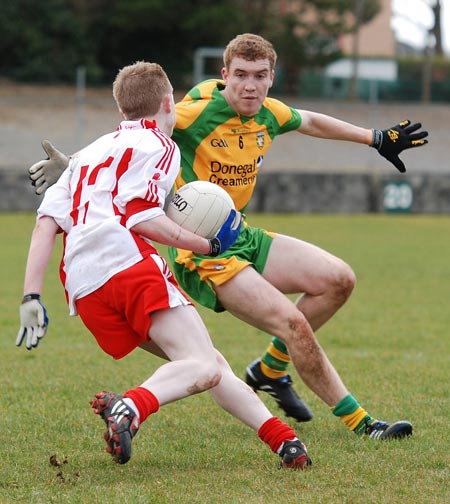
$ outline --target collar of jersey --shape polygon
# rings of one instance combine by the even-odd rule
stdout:
[[[156,128],[156,121],[154,120],[151,121],[146,119],[141,119],[139,120],[133,120],[135,121],[126,120],[122,121],[119,125],[117,129],[119,130],[142,129],[152,129]]]

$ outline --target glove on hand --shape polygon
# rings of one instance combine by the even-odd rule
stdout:
[[[43,194],[47,188],[55,183],[68,165],[69,161],[68,157],[53,146],[50,141],[43,139],[42,146],[48,156],[47,160],[42,160],[32,165],[28,170],[32,185],[35,187],[35,193],[39,195]]]
[[[26,339],[26,348],[29,350],[38,346],[39,342],[46,334],[49,322],[45,306],[41,303],[39,294],[27,294],[23,299],[20,308],[20,316],[21,326],[18,332],[16,340],[16,346],[21,346],[22,342]]]
[[[405,120],[393,127],[385,130],[373,129],[373,141],[371,146],[377,149],[379,153],[394,165],[403,174],[406,170],[404,163],[400,160],[398,156],[403,150],[424,145],[429,142],[423,139],[428,136],[428,131],[423,131],[412,134],[422,127],[421,123],[411,124],[409,120]]]
[[[239,235],[242,222],[240,212],[236,212],[236,210],[232,209],[227,219],[216,234],[216,236],[209,240],[210,248],[209,256],[216,257],[226,250],[235,243]]]

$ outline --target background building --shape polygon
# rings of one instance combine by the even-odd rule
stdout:
[[[395,34],[391,24],[392,16],[391,0],[380,0],[382,8],[379,14],[369,23],[361,27],[358,34],[353,34],[342,36],[338,42],[343,52],[350,55],[353,54],[355,46],[355,39],[357,39],[359,54],[366,57],[394,57],[396,54],[396,43]]]

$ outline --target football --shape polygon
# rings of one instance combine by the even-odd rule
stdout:
[[[205,181],[193,181],[179,188],[170,200],[166,213],[168,217],[184,228],[201,236],[209,239],[214,237],[217,232],[226,220],[231,210],[235,208],[233,200],[224,189],[215,184]]]

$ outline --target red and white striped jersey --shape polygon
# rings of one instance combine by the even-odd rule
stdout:
[[[65,247],[61,273],[69,301],[70,315],[76,315],[74,301],[96,290],[115,274],[140,261],[145,253],[156,252],[149,241],[128,230],[136,224],[163,214],[164,201],[171,191],[180,168],[180,153],[175,143],[152,122],[145,120],[135,121],[123,121],[115,132],[104,135],[80,151],[72,158],[68,167],[56,184],[48,189],[38,211],[38,218],[45,215],[53,217],[65,234]]]

